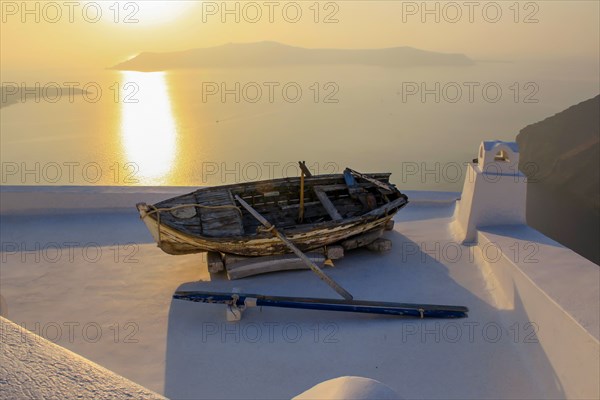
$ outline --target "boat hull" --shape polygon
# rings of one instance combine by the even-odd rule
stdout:
[[[228,254],[234,254],[242,256],[263,256],[290,253],[289,248],[277,238],[269,234],[263,234],[250,237],[224,238],[216,238],[194,237],[173,229],[165,225],[158,226],[157,220],[150,218],[144,218],[145,224],[160,248],[168,254],[178,255],[212,251]],[[308,232],[296,233],[288,233],[284,230],[281,231],[302,251],[307,251],[334,244],[354,236],[374,231],[383,230],[385,225],[393,216],[389,215],[368,222],[358,221],[349,221],[329,226],[318,227]],[[158,232],[160,228],[160,237]]]
[[[136,206],[142,219],[160,248],[167,253],[177,255],[210,251],[243,256],[264,256],[290,253],[286,244],[269,232],[261,231],[261,227],[244,227],[236,232],[235,225],[220,225],[220,220],[238,222],[242,220],[233,218],[238,208],[233,199],[229,200],[232,191],[248,196],[259,193],[263,202],[273,204],[279,204],[279,198],[274,199],[270,195],[275,192],[297,193],[300,181],[296,178],[283,179],[200,189],[190,194],[167,200],[154,206],[140,203]],[[385,201],[381,201],[377,207],[350,217],[333,219],[312,223],[280,225],[273,221],[277,228],[302,251],[308,251],[338,243],[352,237],[374,231],[381,231],[397,212],[408,203],[407,197],[392,186]],[[188,203],[195,198],[197,203],[220,207],[226,209],[214,210],[198,208],[200,215],[192,216],[197,211],[191,211],[190,216],[184,216],[186,230],[174,225],[178,220],[172,218],[165,212],[157,212],[161,206],[163,210],[181,207],[180,203]],[[325,187],[340,191],[344,181],[343,175],[322,175],[305,179],[306,183],[318,187]],[[203,225],[195,232],[191,231],[190,226],[196,226],[195,221],[202,224],[208,214],[212,230]],[[371,176],[386,182],[390,174],[373,174]],[[215,219],[215,212],[230,214]],[[349,197],[346,193],[344,201],[348,204]],[[354,201],[362,207],[356,198]]]

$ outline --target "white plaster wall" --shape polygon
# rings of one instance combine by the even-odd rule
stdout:
[[[551,386],[558,385],[568,399],[600,399],[600,347],[598,339],[600,311],[600,269],[594,264],[536,231],[526,226],[504,226],[478,231],[478,245],[480,249],[490,245],[502,249],[535,246],[536,251],[533,257],[517,257],[509,252],[502,253],[501,257],[484,267],[492,271],[494,285],[497,291],[494,295],[501,306],[523,314],[523,320],[530,321],[536,325],[535,339],[539,341],[544,354],[538,354],[535,346],[521,344],[522,360],[538,371],[549,362],[554,370],[554,380],[547,374],[537,374],[542,380],[538,383],[550,391]],[[478,263],[481,269],[484,264]]]
[[[455,231],[458,239],[465,242],[472,242],[476,240],[477,228],[494,225],[525,224],[526,198],[526,183],[522,174],[499,175],[486,175],[479,165],[470,164],[467,168],[468,170],[462,194],[455,213],[456,221]]]

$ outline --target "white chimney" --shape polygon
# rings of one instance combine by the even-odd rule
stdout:
[[[457,204],[454,216],[453,228],[457,239],[464,243],[476,242],[477,228],[484,226],[526,224],[525,212],[526,206],[526,180],[524,175],[518,170],[519,160],[518,146],[516,142],[490,141],[483,141],[479,148],[478,158],[468,165],[461,197]]]

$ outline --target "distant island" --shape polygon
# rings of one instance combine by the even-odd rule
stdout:
[[[90,94],[89,92],[78,88],[68,87],[49,86],[41,87],[11,86],[0,86],[0,108],[8,107],[8,106],[21,103],[30,102],[37,102],[54,103],[62,100],[69,101],[70,98],[76,95]]]
[[[308,65],[364,65],[399,68],[403,67],[426,66],[465,66],[474,65],[474,61],[462,54],[448,54],[421,50],[409,47],[398,47],[375,49],[312,49],[290,46],[275,42],[258,42],[256,43],[232,43],[210,48],[200,48],[176,52],[160,53],[144,52],[124,62],[117,64],[109,69],[149,72],[176,69],[266,67],[281,66]]]

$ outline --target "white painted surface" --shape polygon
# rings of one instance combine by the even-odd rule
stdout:
[[[454,213],[453,202],[412,202],[397,216],[395,228],[385,236],[394,242],[391,252],[377,255],[364,250],[350,252],[326,272],[360,299],[464,305],[470,307],[469,319],[451,321],[414,320],[305,310],[249,309],[240,322],[226,323],[224,306],[172,301],[175,289],[227,291],[240,286],[242,291],[275,295],[336,296],[309,271],[277,273],[229,283],[222,275],[209,276],[203,255],[170,256],[157,249],[133,205],[149,193],[131,188],[126,192],[132,206],[114,211],[90,209],[88,213],[24,215],[20,213],[3,215],[0,227],[3,243],[0,290],[10,319],[107,368],[153,390],[177,398],[290,398],[325,380],[342,376],[358,376],[378,380],[406,398],[448,399],[453,398],[536,398],[592,397],[599,382],[592,379],[578,392],[573,391],[574,380],[563,372],[586,371],[588,360],[573,366],[572,358],[559,356],[579,346],[580,333],[593,332],[594,321],[587,317],[600,311],[591,274],[581,278],[577,269],[569,270],[575,276],[562,287],[564,296],[551,294],[565,282],[560,267],[572,252],[560,246],[541,247],[546,267],[539,278],[552,285],[505,285],[505,274],[491,262],[471,253],[481,247],[469,247],[456,242],[450,229]],[[49,243],[80,243],[72,257],[65,249],[60,261],[52,260]],[[512,228],[503,233],[509,242],[521,246],[531,238]],[[97,341],[86,337],[82,327],[97,323],[103,334]],[[95,261],[81,251],[89,242],[103,254]],[[531,329],[530,322],[543,321],[544,332]],[[591,357],[599,351],[593,342],[586,344]],[[24,196],[35,199],[37,193],[20,189]],[[68,333],[68,324],[77,323],[72,338]],[[54,335],[56,324],[63,330],[60,338]],[[576,314],[579,303],[589,314]],[[559,305],[563,314],[548,312]],[[6,243],[18,246],[7,252]]]
[[[454,229],[456,238],[467,243],[475,241],[478,228],[496,225],[525,224],[526,198],[526,184],[525,177],[518,169],[519,156],[517,144],[513,142],[485,141],[480,145],[477,164],[469,163],[465,177],[462,194],[456,209]],[[497,159],[505,155],[507,159]]]
[[[152,187],[98,186],[6,186],[0,186],[0,215],[33,214],[65,214],[84,213],[88,210],[99,212],[131,211],[138,202],[154,203],[164,199],[192,192],[199,187]],[[453,203],[461,194],[454,192],[424,191],[406,191],[412,202],[423,202],[440,204],[445,203]]]
[[[1,317],[0,318],[0,335],[2,342],[0,349],[1,360],[0,367],[0,397],[4,399],[156,399],[164,398],[114,373],[40,337]]]
[[[505,307],[530,318],[535,325],[536,335],[543,351],[542,356],[537,348],[522,346],[522,354],[528,363],[539,370],[550,364],[567,398],[579,399],[586,398],[600,398],[600,348],[598,338],[599,331],[600,269],[597,265],[571,251],[529,227],[512,225],[486,228],[478,233],[478,246],[482,249],[487,249],[489,256],[486,263],[497,285],[493,294],[501,302],[505,302]],[[496,249],[509,249],[497,256],[492,255]],[[552,379],[542,384],[550,386],[557,384]]]
[[[400,397],[389,387],[373,379],[351,376],[346,376],[333,379],[323,382],[296,396],[293,400],[400,400]]]

